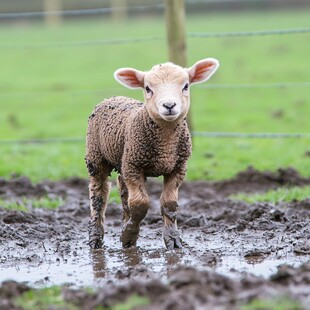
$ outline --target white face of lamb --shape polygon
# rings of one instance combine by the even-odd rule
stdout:
[[[145,87],[145,97],[149,112],[154,118],[160,118],[168,122],[172,122],[176,120],[181,116],[184,117],[187,113],[189,105],[189,89],[188,76],[189,75],[185,74],[181,81],[166,82],[162,84],[154,84],[149,82]]]
[[[114,75],[117,81],[129,88],[140,88],[144,89],[145,101],[149,114],[153,118],[171,122],[186,116],[190,105],[189,96],[189,86],[192,84],[201,83],[208,80],[218,68],[219,62],[215,59],[211,58],[207,58],[196,62],[191,68],[183,68],[177,65],[171,63],[167,63],[154,66],[150,71],[145,72],[130,68],[123,68],[116,71]]]
[[[176,92],[167,91],[165,97],[159,96],[159,99],[155,101],[156,107],[158,111],[159,116],[163,118],[164,120],[169,121],[173,121],[177,119],[180,115],[183,107],[183,102],[185,106],[188,99],[187,98],[183,98],[182,92]],[[176,87],[171,88],[175,90]]]

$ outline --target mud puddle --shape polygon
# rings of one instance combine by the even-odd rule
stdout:
[[[265,191],[283,186],[304,186],[310,184],[310,179],[302,178],[292,169],[284,169],[273,173],[267,172],[263,173],[250,169],[227,181],[211,183],[202,181],[185,183],[180,192],[180,207],[178,217],[178,223],[184,242],[184,249],[176,251],[167,251],[162,240],[162,232],[163,224],[158,205],[162,185],[152,180],[147,183],[152,205],[142,225],[137,247],[122,250],[119,238],[122,225],[122,207],[114,203],[109,204],[106,215],[107,219],[106,225],[105,248],[98,250],[90,250],[87,244],[87,225],[89,217],[87,181],[79,179],[57,182],[47,181],[34,185],[25,177],[8,180],[0,180],[0,197],[2,201],[41,196],[62,197],[65,204],[56,210],[30,208],[29,212],[9,211],[0,207],[0,281],[13,280],[35,287],[50,285],[67,284],[74,289],[84,286],[102,288],[108,285],[125,285],[130,288],[131,281],[141,282],[163,280],[159,286],[173,286],[173,281],[180,282],[184,273],[198,285],[206,286],[201,277],[216,277],[217,281],[221,281],[234,287],[254,276],[255,287],[259,287],[258,283],[271,283],[270,279],[279,273],[279,265],[288,264],[288,278],[293,274],[299,275],[306,268],[308,294],[303,294],[302,301],[308,300],[310,293],[310,268],[307,264],[310,260],[310,199],[302,201],[276,205],[268,203],[249,204],[232,200],[227,197],[232,193]],[[188,285],[183,283],[180,287]]]

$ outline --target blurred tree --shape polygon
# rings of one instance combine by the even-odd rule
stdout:
[[[61,24],[61,20],[62,18],[61,14],[48,14],[51,12],[60,12],[62,9],[62,5],[61,0],[44,0],[44,9],[47,14],[45,16],[45,23],[49,26],[56,26]]]

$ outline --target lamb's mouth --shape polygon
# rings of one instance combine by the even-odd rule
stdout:
[[[176,113],[172,112],[173,113],[169,113],[161,114],[161,116],[164,120],[169,121],[173,121],[178,118],[179,114],[180,113]]]

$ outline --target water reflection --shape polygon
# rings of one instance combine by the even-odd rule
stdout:
[[[129,270],[137,270],[143,267],[152,273],[159,273],[166,276],[169,271],[177,266],[186,263],[183,261],[184,255],[183,250],[168,251],[162,247],[158,248],[146,249],[142,247],[134,247],[122,249],[112,249],[105,247],[101,249],[90,250],[90,255],[93,271],[94,279],[106,279],[113,274],[120,272],[131,274],[131,272],[128,273]]]
[[[173,268],[181,264],[181,260],[183,255],[181,254],[183,253],[182,250],[169,251],[165,250],[164,251],[164,258],[166,266],[166,270],[168,271]]]
[[[94,278],[105,278],[106,274],[107,264],[105,253],[105,248],[100,249],[90,250],[91,262],[92,260]]]
[[[138,247],[129,247],[131,248],[126,248],[122,250],[122,253],[123,261],[126,267],[134,267],[142,263],[143,258],[142,257],[142,250]]]

